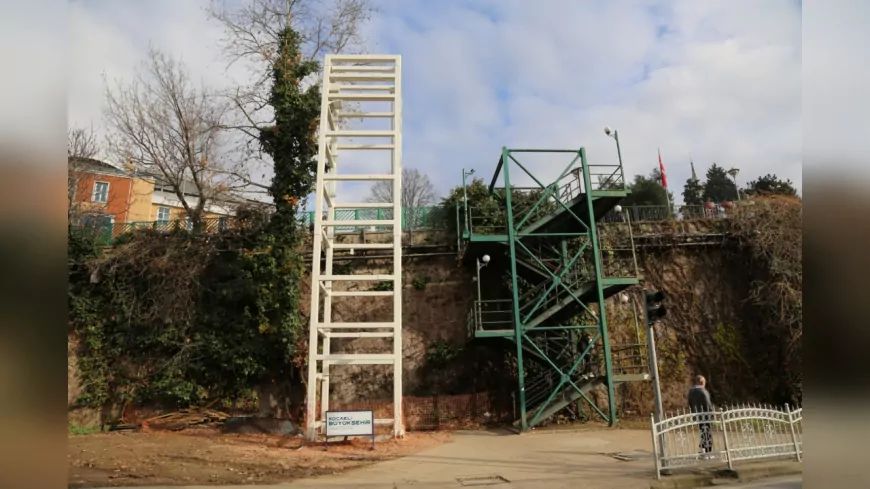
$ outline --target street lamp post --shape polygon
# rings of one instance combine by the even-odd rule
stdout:
[[[470,233],[470,224],[468,214],[468,206],[467,191],[466,176],[473,175],[475,171],[474,169],[467,171],[463,168],[462,171],[463,202],[464,213],[465,227],[466,231]]]
[[[487,265],[490,261],[490,257],[487,253],[480,258],[476,260],[477,267],[476,268],[477,295],[478,301],[482,301],[482,296],[480,278],[480,270]]]
[[[488,254],[484,254],[480,259],[476,259],[476,271],[477,293],[477,301],[474,308],[476,312],[477,323],[476,327],[481,326],[482,314],[481,308],[482,296],[482,292],[480,275],[480,271],[482,268],[487,266],[490,261],[490,257]]]
[[[731,168],[727,173],[732,177],[737,195],[737,201],[741,200],[739,187],[736,179],[739,172],[739,168]]]
[[[622,158],[621,155],[621,148],[618,136],[618,131],[614,129],[609,126],[605,126],[604,131],[607,136],[611,137],[615,140],[617,149],[618,160],[620,168],[620,172],[622,177],[622,185],[625,185],[624,171]]]

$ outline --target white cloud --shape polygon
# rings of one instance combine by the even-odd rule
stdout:
[[[365,28],[371,51],[403,54],[405,96],[404,131],[404,165],[426,171],[442,193],[460,182],[460,167],[474,167],[482,177],[491,174],[501,147],[586,147],[593,163],[616,160],[614,143],[601,132],[607,123],[619,129],[628,173],[647,172],[656,165],[656,147],[661,147],[673,192],[678,196],[689,173],[689,154],[700,173],[712,162],[741,168],[741,181],[771,172],[802,186],[801,57],[801,13],[795,1],[660,1],[580,2],[573,0],[475,1],[383,0],[380,14]],[[186,60],[195,74],[214,84],[227,84],[244,73],[226,73],[218,49],[219,29],[207,20],[201,9],[204,2],[163,0],[149,3],[107,1],[72,4],[70,120],[82,123],[98,116],[102,97],[101,70],[128,76],[144,54],[149,39]],[[562,168],[542,162],[537,170],[550,177]],[[363,190],[356,186],[348,200],[362,198]]]

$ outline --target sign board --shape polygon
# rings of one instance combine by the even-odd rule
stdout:
[[[374,446],[374,415],[372,410],[359,410],[355,411],[326,411],[325,424],[326,428],[325,433],[326,438],[338,436],[371,436]]]

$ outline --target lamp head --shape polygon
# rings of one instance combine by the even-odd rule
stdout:
[[[489,263],[491,258],[490,257],[488,254],[484,254],[481,259],[482,263],[487,264]]]
[[[605,126],[604,129],[604,131],[607,136],[611,136],[613,131],[611,127],[609,126]]]
[[[622,206],[621,205],[617,205],[614,207],[614,211],[617,213],[621,213],[623,210]]]

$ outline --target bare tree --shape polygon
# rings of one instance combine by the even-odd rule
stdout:
[[[81,127],[72,126],[68,128],[68,157],[83,158],[95,158],[100,152],[101,148],[94,131],[92,127],[85,128]]]
[[[72,126],[68,128],[68,221],[72,222],[81,215],[81,207],[77,197],[80,185],[86,173],[87,161],[94,158],[99,154],[101,149],[94,131],[92,127],[85,128]]]
[[[435,193],[434,188],[427,175],[411,168],[402,168],[402,181],[401,202],[404,214],[402,220],[409,233],[421,227],[426,205],[431,207],[435,202]],[[377,181],[372,186],[368,202],[387,203],[393,203],[393,193],[392,182],[386,181]]]
[[[234,188],[235,182],[223,176],[226,166],[222,160],[224,137],[224,120],[227,110],[226,103],[207,87],[195,88],[191,82],[185,66],[180,62],[152,47],[142,69],[133,80],[126,84],[118,82],[113,89],[106,83],[106,104],[104,112],[109,128],[109,150],[116,159],[139,171],[152,175],[159,185],[165,186],[174,193],[192,224],[197,225],[201,220],[209,204]]]
[[[254,75],[252,81],[228,94],[233,110],[233,121],[227,124],[243,135],[237,145],[238,162],[230,173],[249,185],[263,189],[268,187],[265,181],[265,160],[269,158],[262,153],[259,142],[260,132],[274,125],[274,113],[269,103],[274,65],[277,59],[282,30],[290,27],[301,36],[303,57],[309,60],[319,59],[326,53],[341,53],[356,50],[363,44],[360,29],[374,11],[369,0],[249,0],[242,2],[231,0],[212,0],[206,13],[223,27],[225,35],[222,41],[222,48],[230,64],[244,63]],[[319,80],[307,80],[311,83],[319,83]]]
[[[225,0],[212,0],[207,12],[210,18],[219,22],[227,34],[222,40],[222,47],[231,64],[243,60],[258,66],[260,75],[259,84],[268,85],[271,75],[271,69],[277,58],[281,31],[288,27],[294,29],[301,36],[303,55],[308,59],[318,59],[328,52],[339,53],[358,47],[362,42],[360,27],[374,12],[369,0],[251,0],[241,3]]]

